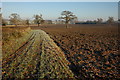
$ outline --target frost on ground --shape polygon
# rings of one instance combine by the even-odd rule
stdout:
[[[19,79],[28,78],[39,78],[37,79],[44,78],[73,78],[73,74],[69,68],[69,66],[68,68],[69,63],[66,59],[64,54],[61,50],[54,42],[44,31],[40,30],[33,30],[27,35],[26,35],[23,37],[18,39],[18,43],[20,40],[21,44],[18,44],[21,45],[15,52],[10,54],[11,55],[5,55],[3,59],[2,65],[3,65],[2,71],[2,75],[3,79],[8,78],[21,78]],[[23,40],[24,37],[26,41],[22,44],[21,40]],[[14,44],[12,45],[17,45],[17,44],[12,43]]]

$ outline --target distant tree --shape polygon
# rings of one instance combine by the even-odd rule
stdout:
[[[6,20],[2,18],[2,26],[6,26],[7,24]]]
[[[114,23],[114,18],[113,17],[109,17],[107,21],[108,24],[110,24]]]
[[[86,24],[88,24],[92,21],[88,20],[87,19]]]
[[[117,20],[120,21],[120,19]]]
[[[34,19],[35,17],[34,22],[34,23],[38,24],[38,27],[40,23],[41,24],[43,19],[42,16],[42,14],[38,15],[34,15]]]
[[[3,25],[1,26],[6,26],[7,22],[6,23],[5,19],[3,19],[1,11],[1,7],[0,10],[0,26]]]
[[[30,24],[30,20],[28,19],[27,18],[25,22],[27,26],[28,24],[28,28]]]
[[[60,14],[63,16],[58,18],[61,19],[65,20],[66,28],[68,28],[68,25],[71,20],[77,19],[77,18],[72,12],[68,11],[64,11]]]
[[[88,24],[96,24],[98,22],[96,20],[92,21],[91,20],[87,20],[87,21],[83,23]]]
[[[17,26],[20,20],[20,16],[16,13],[14,13],[9,16],[10,20],[11,23]]]
[[[92,22],[96,24],[98,22],[95,20]]]
[[[103,19],[101,18],[97,18],[97,23],[102,23],[103,21]]]

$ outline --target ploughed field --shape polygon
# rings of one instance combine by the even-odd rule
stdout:
[[[76,78],[86,79],[87,78],[106,79],[116,79],[120,78],[119,76],[118,69],[119,65],[118,58],[119,55],[118,54],[119,45],[120,41],[118,39],[118,26],[116,25],[109,25],[103,24],[99,25],[99,24],[97,25],[68,25],[71,27],[66,29],[65,26],[66,25],[44,25],[40,27],[43,27],[39,29],[41,29],[48,33],[49,35],[54,41],[62,50],[64,52],[67,59],[71,64],[69,66]],[[36,29],[38,28],[36,27],[35,27]]]
[[[18,80],[30,78],[28,79],[34,79],[38,80],[42,78],[48,79],[51,78],[51,79],[56,78],[73,78],[74,76],[74,75],[70,69],[68,68],[69,63],[66,59],[64,54],[61,50],[54,42],[49,36],[46,32],[43,31],[39,29],[40,30],[31,30],[31,28],[29,27],[8,27],[2,29],[3,33],[1,34],[3,35],[2,40],[3,38],[2,51],[2,78],[3,80],[8,79],[14,79]]]

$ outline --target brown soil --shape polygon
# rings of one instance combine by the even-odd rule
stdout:
[[[118,49],[119,47],[118,42],[119,44],[118,35],[118,25],[97,24],[96,25],[91,24],[89,25],[70,25],[69,24],[70,28],[65,28],[65,25],[43,25],[40,27],[31,27],[34,29],[41,29],[47,32],[49,35],[60,48],[64,51],[67,58],[71,64],[70,67],[73,72],[76,76],[76,78],[82,78],[84,79],[88,78],[105,79],[113,79],[111,78],[117,79],[119,78],[118,71],[119,64],[118,59]]]

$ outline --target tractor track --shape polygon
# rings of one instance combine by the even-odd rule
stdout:
[[[34,32],[27,41],[18,49],[12,54],[11,54],[9,58],[3,59],[4,62],[2,62],[2,67],[3,67],[7,66],[4,64],[9,64],[16,58],[20,56],[22,51],[24,51],[24,50],[34,38],[35,36]]]

